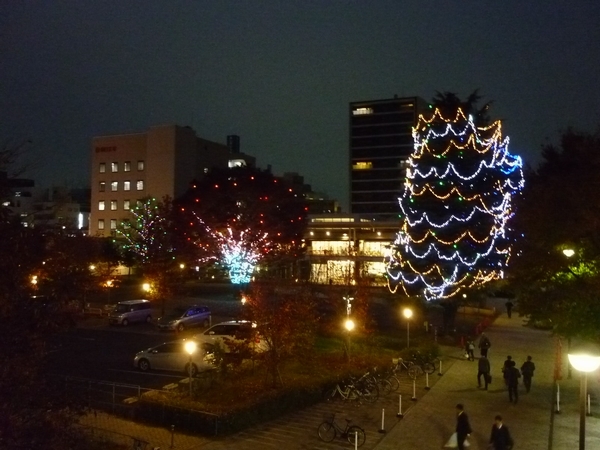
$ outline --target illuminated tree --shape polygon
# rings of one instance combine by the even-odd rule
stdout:
[[[162,314],[165,314],[165,301],[173,294],[174,286],[178,279],[174,274],[180,272],[179,265],[183,259],[185,251],[185,244],[179,237],[170,199],[166,197],[162,202],[152,198],[142,200],[131,210],[132,220],[122,222],[117,231],[122,238],[124,251],[130,254],[149,282],[151,287],[148,296],[161,302]]]
[[[522,160],[508,152],[508,138],[503,138],[500,120],[486,125],[488,105],[478,111],[474,105],[479,98],[475,92],[464,104],[452,93],[440,94],[432,114],[420,117],[413,130],[414,150],[409,159],[404,191],[399,200],[401,227],[387,261],[387,270],[390,289],[394,292],[400,285],[407,295],[423,295],[427,300],[451,297],[463,289],[477,286],[502,277],[509,258],[512,241],[508,220],[513,216],[512,204],[513,196],[523,188]]]
[[[264,276],[290,277],[295,274],[294,266],[303,249],[302,236],[305,224],[306,209],[302,195],[269,172],[249,167],[241,167],[224,170],[215,169],[200,181],[194,182],[191,188],[177,203],[179,208],[188,218],[188,229],[185,234],[188,241],[197,243],[200,261],[217,260],[227,266],[232,284],[245,284],[249,282],[258,264],[265,269]]]

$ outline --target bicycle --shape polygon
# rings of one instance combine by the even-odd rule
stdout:
[[[317,431],[320,439],[325,442],[331,442],[339,434],[341,438],[346,438],[350,444],[355,444],[357,442],[358,447],[362,446],[366,439],[365,431],[361,428],[355,425],[351,425],[351,419],[345,418],[346,423],[345,428],[342,429],[335,421],[335,412],[325,419],[325,421],[320,424]]]
[[[412,361],[405,361],[401,358],[394,358],[392,361],[394,365],[392,371],[394,374],[394,378],[396,378],[395,375],[398,371],[401,373],[403,369],[407,371],[408,376],[412,379],[416,379],[416,378],[424,373],[423,369]]]
[[[418,352],[413,355],[413,361],[414,365],[418,366],[423,370],[421,371],[431,375],[435,372],[436,368],[430,357],[431,356],[425,356]]]
[[[341,397],[341,399],[345,401],[350,400],[359,402],[363,399],[368,402],[371,403],[375,402],[380,395],[376,386],[367,386],[363,381],[364,375],[360,379],[356,381],[351,377],[349,382],[346,382],[342,389],[341,383],[337,383],[335,387],[325,392],[325,400],[330,401],[336,400],[337,397]]]

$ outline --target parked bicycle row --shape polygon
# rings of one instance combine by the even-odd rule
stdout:
[[[325,400],[330,401],[339,400],[371,403],[376,402],[380,395],[386,395],[392,392],[396,392],[400,386],[400,377],[402,372],[406,371],[407,375],[413,380],[424,373],[432,374],[441,367],[439,358],[427,355],[416,353],[411,361],[406,361],[401,358],[394,358],[392,366],[386,369],[382,369],[374,368],[359,377],[350,376],[344,380],[340,381],[333,387],[325,391]]]

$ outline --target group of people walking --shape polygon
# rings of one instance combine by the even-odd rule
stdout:
[[[531,356],[527,356],[526,360],[519,369],[510,354],[504,362],[502,369],[503,378],[508,391],[509,401],[516,404],[518,400],[518,392],[519,378],[522,377],[526,392],[530,393],[532,378],[536,367]],[[480,353],[477,376],[478,387],[487,390],[489,385],[492,381],[491,368],[488,353],[492,343],[486,334],[482,333],[479,340],[478,346]],[[508,429],[501,416],[496,415],[490,436],[490,446],[495,450],[507,450],[512,448],[513,440]],[[457,440],[456,447],[460,450],[464,448],[464,443],[467,437],[472,432],[463,404],[456,405],[457,415],[456,436]],[[470,362],[475,360],[474,352],[475,346],[473,339],[468,339],[465,346],[465,355]]]
[[[494,450],[508,450],[512,449],[514,442],[507,426],[503,424],[503,419],[501,415],[496,415],[491,430],[489,443]],[[457,404],[456,406],[457,416],[456,431],[457,449],[462,450],[465,448],[465,442],[467,438],[472,432],[468,417],[464,410],[464,404]]]

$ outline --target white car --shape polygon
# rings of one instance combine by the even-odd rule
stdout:
[[[241,321],[232,321],[222,322],[214,325],[202,333],[194,336],[194,340],[201,344],[222,345],[227,353],[232,351],[228,344],[233,341],[241,342],[247,341],[251,349],[256,352],[263,352],[267,350],[268,346],[265,340],[261,337],[256,324],[252,322],[240,320]]]
[[[185,347],[186,342],[191,340],[182,339],[177,341],[167,342],[138,352],[134,358],[133,366],[142,371],[147,371],[151,369],[173,371],[184,373],[190,376],[190,356]],[[191,376],[195,376],[198,373],[216,368],[213,364],[214,356],[210,351],[210,346],[196,342],[197,348],[192,354]]]

